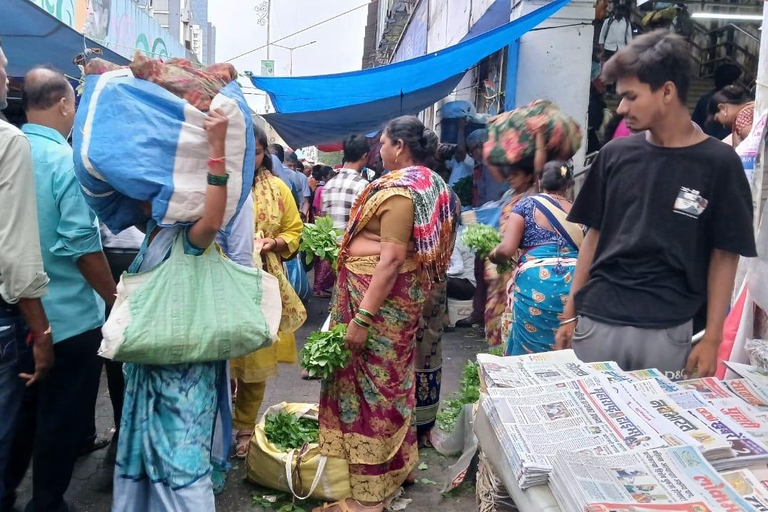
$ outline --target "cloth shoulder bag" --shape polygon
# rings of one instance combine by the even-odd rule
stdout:
[[[182,235],[178,235],[172,244],[169,258],[151,270],[136,274],[123,273],[118,286],[118,297],[109,318],[102,329],[103,339],[99,352],[102,357],[124,362],[161,365],[226,360],[243,356],[269,345],[276,340],[282,309],[277,279],[262,270],[243,267],[226,258],[212,245],[200,256],[185,254]]]

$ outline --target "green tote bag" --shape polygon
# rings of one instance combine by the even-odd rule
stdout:
[[[177,236],[172,245],[170,257],[153,269],[139,274],[123,274],[119,283],[116,303],[102,331],[104,338],[99,353],[102,357],[124,362],[161,365],[226,360],[246,355],[269,345],[276,340],[282,309],[277,279],[262,270],[243,267],[227,259],[212,245],[200,256],[185,254],[181,236]]]

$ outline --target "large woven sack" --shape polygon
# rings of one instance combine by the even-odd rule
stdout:
[[[207,188],[208,158],[208,144],[204,124],[207,114],[156,84],[134,77],[129,69],[118,69],[99,75],[88,75],[75,120],[73,135],[75,172],[87,202],[102,222],[114,233],[148,221],[141,203],[150,202],[153,219],[162,227],[193,223],[202,216]],[[229,121],[226,140],[226,170],[229,175],[224,222],[227,230],[251,191],[255,166],[255,141],[250,110],[237,82],[231,82],[217,93],[210,103],[211,109],[221,109]]]
[[[255,428],[250,443],[246,463],[246,473],[247,479],[259,485],[289,493],[300,499],[311,498],[322,501],[335,501],[347,498],[350,494],[348,463],[344,460],[321,455],[317,444],[309,444],[303,449],[296,449],[289,452],[282,452],[266,439],[265,429],[266,417],[284,412],[294,414],[300,417],[318,418],[318,406],[314,404],[288,403],[284,402],[268,408]]]
[[[487,127],[488,139],[484,146],[484,158],[493,165],[513,165],[527,160],[532,163],[536,147],[536,134],[539,129],[543,129],[548,159],[568,160],[578,151],[582,141],[582,132],[578,123],[558,108],[554,103],[543,100],[537,100],[528,105],[493,117]]]
[[[246,355],[271,344],[277,337],[282,308],[277,279],[261,270],[244,267],[226,259],[213,245],[201,256],[184,254],[182,236],[177,236],[172,246],[170,257],[152,270],[137,274],[123,274],[118,285],[118,297],[109,317],[102,329],[103,340],[98,354],[103,357],[124,362],[161,365],[226,360]]]

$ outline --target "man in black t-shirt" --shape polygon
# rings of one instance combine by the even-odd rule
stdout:
[[[556,338],[558,349],[572,346],[578,356],[585,361],[616,360],[625,371],[656,367],[675,380],[692,374],[696,368],[699,376],[713,376],[724,323],[732,292],[739,256],[755,256],[751,192],[739,158],[729,146],[704,134],[692,121],[686,105],[692,58],[684,40],[662,29],[639,37],[608,61],[602,75],[607,82],[615,82],[622,98],[618,109],[633,132],[645,132],[611,142],[599,152],[568,218],[590,228],[581,247],[571,291]],[[707,300],[707,322],[705,336],[695,347],[691,346],[692,318]]]

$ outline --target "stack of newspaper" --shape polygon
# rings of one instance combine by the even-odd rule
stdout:
[[[522,489],[546,483],[552,470],[550,457],[563,450],[605,455],[662,447],[667,445],[658,433],[618,399],[611,387],[610,379],[580,362],[554,363],[479,355],[478,360],[486,382],[522,382],[518,387],[488,388],[489,399],[483,401],[483,406],[502,445],[518,483]]]
[[[618,456],[644,451],[677,447],[694,449],[701,459],[721,471],[739,469],[768,462],[768,388],[761,374],[750,374],[749,367],[734,369],[745,378],[726,381],[700,379],[673,383],[655,369],[624,373],[614,362],[582,363],[569,351],[501,358],[485,354],[478,355],[481,378],[490,397],[482,401],[482,406],[501,444],[519,486],[523,489],[548,482],[555,468],[554,457],[566,453],[588,456]]]
[[[592,512],[654,510],[679,511],[746,511],[765,510],[755,508],[738,492],[703,458],[698,450],[689,445],[610,456],[599,457],[588,454],[561,452],[552,458],[555,470],[551,478],[551,488],[563,511],[583,511]]]

